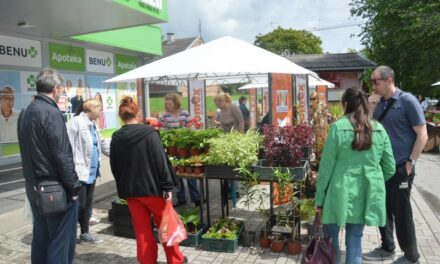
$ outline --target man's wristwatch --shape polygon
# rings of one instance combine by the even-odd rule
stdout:
[[[409,158],[406,160],[412,164],[412,166],[415,166],[416,164],[416,160],[411,160],[413,159]]]

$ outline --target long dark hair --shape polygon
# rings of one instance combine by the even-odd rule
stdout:
[[[372,127],[369,108],[367,99],[363,92],[355,88],[347,88],[342,97],[342,102],[345,106],[345,115],[348,115],[350,121],[354,128],[355,134],[352,144],[352,149],[360,151],[370,149],[372,142]]]

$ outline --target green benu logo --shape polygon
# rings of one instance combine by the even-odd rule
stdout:
[[[134,84],[136,83],[131,82],[130,85],[131,89],[134,89],[136,85]]]
[[[32,46],[28,49],[28,51],[29,53],[32,58],[35,58],[38,54],[38,52],[36,48]]]
[[[29,75],[29,76],[26,80],[28,85],[32,88],[34,88],[36,85],[36,79],[34,75]]]
[[[112,62],[111,58],[109,57],[108,56],[106,62],[107,66],[111,66]]]
[[[106,101],[108,108],[111,108],[113,105],[113,100],[111,96],[108,96]]]

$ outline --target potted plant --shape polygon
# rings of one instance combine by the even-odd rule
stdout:
[[[177,171],[178,159],[176,157],[170,156],[169,155],[169,160],[172,166],[175,170],[176,171]]]
[[[167,152],[168,155],[172,156],[176,156],[177,154],[176,140],[175,131],[173,130],[160,130],[160,132],[162,143]]]
[[[240,167],[236,169],[242,178],[241,185],[241,189],[243,193],[243,197],[241,201],[242,204],[247,207],[249,212],[252,204],[254,204],[255,199],[257,199],[259,195],[260,190],[259,188],[255,188],[258,184],[258,173],[250,170],[250,167],[245,167],[247,166],[240,165]],[[244,231],[241,235],[241,243],[245,246],[252,246],[255,242],[255,233],[250,233],[248,227],[247,229],[245,224]]]
[[[222,218],[215,222],[202,237],[202,249],[207,251],[230,252],[235,252],[238,246],[238,238],[241,232],[243,226],[243,222],[237,220],[232,218]]]
[[[205,228],[205,225],[201,225],[200,222],[200,216],[199,207],[197,207],[193,209],[187,209],[180,212],[179,215],[181,220],[184,225],[187,232],[187,239],[181,242],[180,245],[185,246],[198,246],[201,242],[202,238],[202,234]]]
[[[198,155],[200,156],[196,156],[192,157],[193,161],[193,172],[195,175],[199,175],[203,173],[204,171],[204,160],[205,156],[203,155]]]
[[[185,169],[185,173],[188,174],[192,174],[193,172],[193,168],[194,162],[192,158],[192,157],[188,158],[184,160]]]
[[[305,198],[307,199],[302,199],[300,202],[300,219],[305,223],[307,230],[308,236],[306,237],[311,237],[313,234],[313,222],[312,224],[315,214],[315,202],[313,198]]]
[[[297,255],[301,253],[302,249],[302,244],[299,237],[297,233],[297,231],[299,228],[300,219],[299,218],[300,201],[299,196],[301,192],[301,183],[299,182],[295,182],[293,186],[294,190],[293,195],[290,196],[290,202],[289,204],[291,208],[290,211],[293,216],[291,227],[291,236],[287,244],[288,252],[293,255]]]
[[[310,148],[313,142],[312,132],[311,128],[305,125],[284,127],[275,127],[265,125],[263,128],[264,135],[263,150],[263,155],[267,159],[262,159],[253,165],[253,169],[259,171],[261,180],[273,180],[273,169],[276,167],[288,168],[292,175],[297,180],[302,180],[305,176],[308,166],[308,161],[303,159],[304,154],[304,150]]]
[[[274,236],[271,242],[272,251],[277,252],[281,252],[284,250],[284,246],[286,242],[285,238],[281,234],[287,225],[288,221],[283,227],[282,220],[287,218],[288,219],[285,206],[278,205],[276,212],[276,225],[272,229]],[[274,175],[276,180],[278,184],[278,200],[284,200],[288,196],[288,192],[293,178],[289,170],[282,170],[278,168],[274,170]]]
[[[180,175],[181,174],[185,173],[185,159],[179,159],[175,161],[176,167],[177,167],[177,171]]]
[[[234,131],[233,130],[231,133],[223,134],[216,138],[211,138],[208,142],[210,146],[209,152],[206,158],[205,169],[206,175],[208,178],[212,175],[214,177],[230,177],[231,179],[235,178],[236,172],[232,169],[239,167],[241,163],[244,166],[250,166],[258,160],[257,154],[260,142],[261,142],[261,136],[254,131],[249,131],[245,134]]]
[[[181,129],[176,129],[174,130],[176,139],[175,144],[177,147],[177,155],[182,158],[186,158],[189,157],[190,151],[189,153],[189,149],[191,145],[191,130],[187,128],[179,128]]]
[[[270,246],[269,230],[270,228],[268,224],[270,218],[270,214],[266,208],[265,207],[265,203],[268,197],[268,193],[263,190],[261,190],[258,194],[258,205],[257,209],[256,209],[261,218],[264,225],[263,229],[260,234],[259,241],[260,247],[263,248],[269,248]]]

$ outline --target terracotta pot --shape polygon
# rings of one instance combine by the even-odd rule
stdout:
[[[178,148],[177,151],[177,155],[182,158],[188,158],[189,154],[189,153],[188,149],[186,149]]]
[[[192,174],[193,172],[193,167],[187,166],[185,168],[185,173],[188,174]]]
[[[193,167],[193,172],[195,175],[199,175],[203,173],[204,169],[203,166],[195,166],[197,167]]]
[[[191,156],[195,156],[200,155],[200,153],[199,149],[194,148],[193,147],[190,151]]]
[[[177,169],[179,174],[181,174],[185,173],[185,167],[183,166],[178,166]]]
[[[286,240],[277,240],[273,239],[271,242],[271,248],[273,252],[282,252],[284,251],[285,241]]]
[[[171,156],[176,156],[177,154],[177,148],[173,146],[169,146],[171,147],[167,147],[167,154]]]
[[[271,242],[269,238],[262,236],[259,239],[259,243],[261,248],[269,248],[271,246]]]
[[[302,249],[302,245],[301,242],[297,241],[288,241],[287,248],[288,248],[288,252],[293,255],[297,255],[301,253]]]

